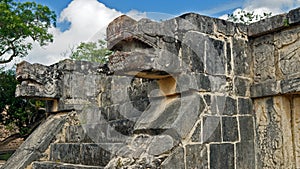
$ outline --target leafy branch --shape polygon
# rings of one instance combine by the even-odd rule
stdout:
[[[254,14],[254,11],[252,11],[248,12],[244,10],[241,10],[236,13],[228,14],[228,19],[226,20],[231,21],[237,23],[242,23],[248,25],[251,23],[259,21],[270,17],[271,15],[272,17],[272,12],[268,13],[264,12],[262,15],[256,14]]]
[[[50,33],[48,33],[48,29],[53,26],[55,26],[56,18],[56,14],[46,6],[41,5],[34,2],[15,2],[12,0],[0,0],[0,43],[0,64],[7,63],[11,61],[16,57],[23,57],[27,55],[28,51],[32,49],[32,43],[28,42],[29,38],[39,43],[39,45],[43,46],[53,41],[53,35]]]
[[[79,46],[76,47],[76,49],[72,49],[71,52],[70,58],[76,60],[81,60],[95,62],[102,63],[106,63],[108,60],[109,54],[110,56],[113,52],[107,49],[106,46],[106,42],[102,40],[98,40],[97,42],[90,42],[84,43],[86,42],[81,42]]]

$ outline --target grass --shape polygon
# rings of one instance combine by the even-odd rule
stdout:
[[[14,152],[6,152],[8,153],[0,154],[0,160],[4,160],[4,161],[8,160],[13,153]]]

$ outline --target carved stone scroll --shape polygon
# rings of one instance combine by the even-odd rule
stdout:
[[[292,121],[293,125],[293,132],[294,144],[295,156],[296,164],[296,168],[300,168],[300,97],[296,97],[298,98],[294,98],[293,103],[293,112],[292,117],[293,117]]]
[[[256,117],[256,133],[257,159],[257,163],[258,168],[270,168],[274,169],[291,168],[295,168],[295,165],[293,155],[293,146],[291,146],[293,142],[292,132],[290,123],[291,117],[290,99],[284,96],[278,96],[274,97],[271,97],[254,100],[255,105]]]

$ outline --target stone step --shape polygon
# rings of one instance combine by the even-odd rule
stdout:
[[[67,126],[66,129],[66,134],[65,138],[67,143],[92,143],[93,141],[91,139],[86,133],[81,125],[73,125],[71,126]]]
[[[50,161],[66,163],[75,164],[89,165],[96,166],[106,166],[111,159],[114,155],[117,150],[122,146],[122,144],[114,143],[97,143],[99,144],[91,143],[53,143],[55,144],[51,144],[50,153]]]
[[[34,162],[32,166],[32,169],[102,169],[105,167],[97,166],[92,166],[76,164],[61,163],[55,162],[45,161],[47,162]]]
[[[66,138],[65,142],[70,143],[95,143],[93,142],[102,143],[117,143],[122,142],[127,139],[126,138],[128,134],[129,131],[132,130],[132,126],[131,122],[127,120],[112,120],[114,121],[106,122],[86,123],[82,125],[78,125],[70,126],[66,127]],[[128,127],[128,125],[131,125],[131,127]]]

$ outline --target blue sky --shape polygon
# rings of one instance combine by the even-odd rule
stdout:
[[[131,11],[137,11],[142,13],[146,13],[149,15],[144,15],[150,18],[155,18],[157,14],[168,15],[171,17],[179,15],[188,12],[194,12],[209,16],[215,17],[219,17],[226,14],[231,13],[235,10],[239,8],[243,9],[254,5],[254,10],[257,3],[256,8],[259,6],[262,7],[271,7],[273,4],[273,8],[278,8],[275,9],[275,13],[283,12],[292,8],[298,4],[300,0],[186,0],[188,1],[180,0],[96,0],[100,3],[104,4],[108,8],[113,9],[120,12],[125,14]],[[58,17],[59,18],[62,11],[67,8],[70,3],[76,0],[29,0],[48,6],[55,11]],[[63,31],[69,28],[70,24],[68,20],[62,20],[58,22],[57,26]],[[18,0],[23,2],[28,0]],[[86,0],[87,4],[91,0]]]
[[[137,10],[141,12],[157,12],[170,14],[175,15],[181,14],[187,12],[197,12],[205,14],[212,16],[218,16],[221,14],[232,11],[232,10],[243,6],[245,0],[190,0],[186,1],[180,0],[97,0],[104,4],[109,8],[115,9],[121,12],[126,13],[132,10]],[[72,0],[32,0],[34,1],[48,6],[58,14],[65,8],[67,7]]]
[[[275,15],[300,6],[300,0],[185,0],[187,1],[181,0],[18,0],[22,2],[27,1],[33,1],[41,4],[46,5],[56,12],[57,16],[57,28],[54,27],[49,30],[54,36],[54,42],[45,47],[41,47],[35,44],[32,50],[26,58],[24,59],[30,62],[35,62],[48,65],[69,57],[70,50],[76,47],[81,42],[94,41],[98,39],[105,39],[106,27],[112,20],[121,15],[125,14],[137,20],[146,17],[153,19],[159,20],[177,16],[187,12],[194,12],[205,15],[215,17],[226,18],[226,14],[242,10],[253,11],[258,14],[264,12],[271,12]],[[15,61],[15,63],[22,61],[20,59]]]
[[[241,8],[243,5],[245,0],[209,0],[202,1],[204,0],[191,0],[187,1],[179,0],[121,0],[98,0],[98,2],[102,3],[109,8],[114,9],[123,13],[126,13],[130,11],[134,10],[142,12],[147,12],[149,17],[155,19],[157,13],[165,14],[166,16],[170,17],[182,14],[188,12],[195,12],[214,17],[218,17],[222,15],[230,13],[237,8]],[[51,8],[59,16],[63,9],[67,8],[67,7],[73,0],[30,0],[47,6]],[[69,28],[69,22],[58,22],[57,26],[63,31]],[[23,2],[28,0],[19,0]]]
[[[194,11],[195,12],[199,12],[212,10],[216,8],[220,8],[220,10],[223,6],[228,9],[224,9],[224,10],[233,9],[242,6],[243,2],[243,0],[186,0],[188,1],[180,0],[122,0],[124,1],[116,0],[101,0],[102,3],[106,4],[109,8],[114,8],[123,12],[127,12],[134,9],[143,12],[158,12],[171,14],[176,15],[186,12]],[[230,4],[229,6],[227,5]]]

